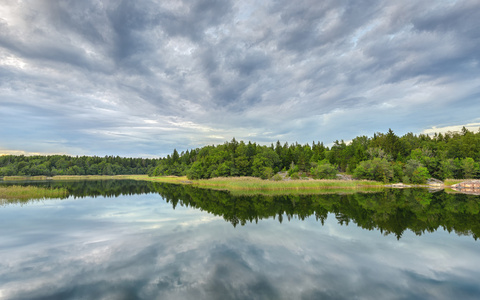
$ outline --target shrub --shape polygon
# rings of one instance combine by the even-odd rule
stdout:
[[[263,179],[267,179],[272,177],[274,173],[273,169],[270,167],[265,167],[263,171],[263,173],[261,177]]]
[[[281,181],[283,179],[281,175],[279,174],[275,174],[277,175],[274,175],[271,179],[275,181]]]
[[[295,172],[291,174],[290,177],[292,179],[296,180],[300,179],[300,177],[298,173],[299,172]]]
[[[427,168],[423,166],[423,164],[417,160],[413,159],[411,159],[406,163],[405,168],[405,172],[404,181],[406,183],[422,184],[426,183],[427,179],[431,177],[429,173]]]
[[[299,167],[293,164],[293,161],[288,171],[288,175],[290,176],[294,173],[298,173],[299,171]]]
[[[318,163],[316,167],[312,167],[310,171],[314,179],[335,179],[338,171],[337,170],[336,166],[331,164],[326,160],[323,160]]]
[[[411,179],[412,183],[421,184],[427,183],[426,182],[429,177],[430,179],[430,175],[427,168],[425,167],[418,167],[413,173]]]
[[[360,162],[354,172],[354,177],[358,179],[364,179],[388,182],[393,178],[394,173],[392,165],[384,158],[374,158],[373,160],[369,160]]]

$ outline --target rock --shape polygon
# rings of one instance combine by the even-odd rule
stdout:
[[[427,184],[431,186],[442,186],[444,185],[443,181],[433,178],[429,178],[427,181]]]
[[[342,174],[338,174],[336,175],[338,180],[353,180],[353,179],[352,175]]]
[[[469,180],[456,184],[452,186],[452,189],[458,192],[466,194],[480,195],[480,180]]]
[[[387,185],[386,186],[386,187],[399,188],[405,188],[410,186],[403,183],[393,183],[395,184]]]

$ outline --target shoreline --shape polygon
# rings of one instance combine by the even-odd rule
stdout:
[[[26,181],[58,181],[91,180],[137,180],[153,182],[185,185],[189,185],[200,188],[228,191],[237,194],[286,194],[297,193],[301,194],[324,193],[338,193],[369,192],[380,191],[386,188],[408,189],[409,188],[425,188],[433,190],[443,190],[454,193],[464,193],[478,195],[476,191],[461,192],[462,190],[456,190],[455,187],[462,183],[470,180],[447,180],[441,184],[406,184],[400,183],[386,184],[381,182],[362,180],[315,179],[279,181],[265,180],[254,177],[220,177],[208,179],[190,180],[185,176],[180,177],[174,176],[166,176],[150,177],[147,175],[63,175],[54,177],[40,176],[6,176],[0,179],[5,182]]]

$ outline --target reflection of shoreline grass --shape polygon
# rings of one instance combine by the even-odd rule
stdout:
[[[55,180],[98,180],[121,179],[131,179],[132,176],[139,176],[148,177],[145,175],[59,175],[51,177],[43,176],[7,176],[3,177],[3,181],[34,181]]]
[[[47,178],[47,176],[6,176],[2,179],[5,181],[18,181],[35,180],[46,180]]]
[[[31,186],[20,186],[15,185],[11,186],[0,186],[0,198],[8,201],[15,200],[45,199],[46,198],[57,198],[66,197],[68,194],[67,190],[63,188],[56,189],[46,188]]]
[[[148,177],[147,175],[117,175],[113,176],[99,175],[65,175],[61,176],[48,177],[42,176],[30,177],[27,179],[63,181],[78,180],[118,180],[125,179],[178,184],[186,184],[201,188],[219,190],[225,190],[238,195],[253,195],[258,194],[271,195],[294,194],[326,194],[345,193],[366,192],[379,191],[388,187],[384,183],[372,181],[360,180],[295,180],[281,181],[263,180],[259,178],[251,177],[227,177],[197,180],[189,180],[184,176],[182,177],[170,176]],[[20,176],[13,176],[9,177],[3,177],[5,181],[20,180],[24,178]],[[445,188],[464,180],[446,180]],[[413,185],[406,188],[418,187]]]
[[[231,195],[238,196],[254,196],[258,195],[269,196],[295,195],[317,195],[340,194],[344,195],[345,194],[364,193],[377,192],[381,191],[382,187],[364,187],[360,188],[353,189],[331,188],[304,189],[264,190],[228,190]]]

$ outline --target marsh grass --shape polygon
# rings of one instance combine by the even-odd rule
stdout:
[[[18,200],[45,199],[48,198],[60,198],[68,196],[68,191],[64,188],[56,188],[56,189],[31,186],[21,186],[14,185],[10,186],[0,186],[0,199],[7,200],[5,201]]]
[[[100,180],[119,179],[130,179],[130,177],[134,177],[137,175],[57,175],[59,176],[54,176],[50,178],[53,180]],[[142,176],[147,176],[145,175],[139,175]]]
[[[4,179],[2,180],[7,181],[18,181],[35,180],[46,180],[47,178],[47,176],[6,176],[2,178]]]
[[[444,184],[446,186],[452,186],[452,185],[460,183],[466,181],[473,180],[475,179],[445,179]]]
[[[341,193],[363,191],[377,191],[383,188],[384,184],[379,182],[372,181],[338,180],[296,180],[282,181],[264,180],[253,177],[222,177],[198,180],[189,180],[185,177],[167,176],[169,177],[150,177],[142,178],[142,180],[179,184],[190,184],[197,187],[219,190],[226,190],[236,194],[269,194],[273,195],[288,194],[292,193],[299,194]]]

